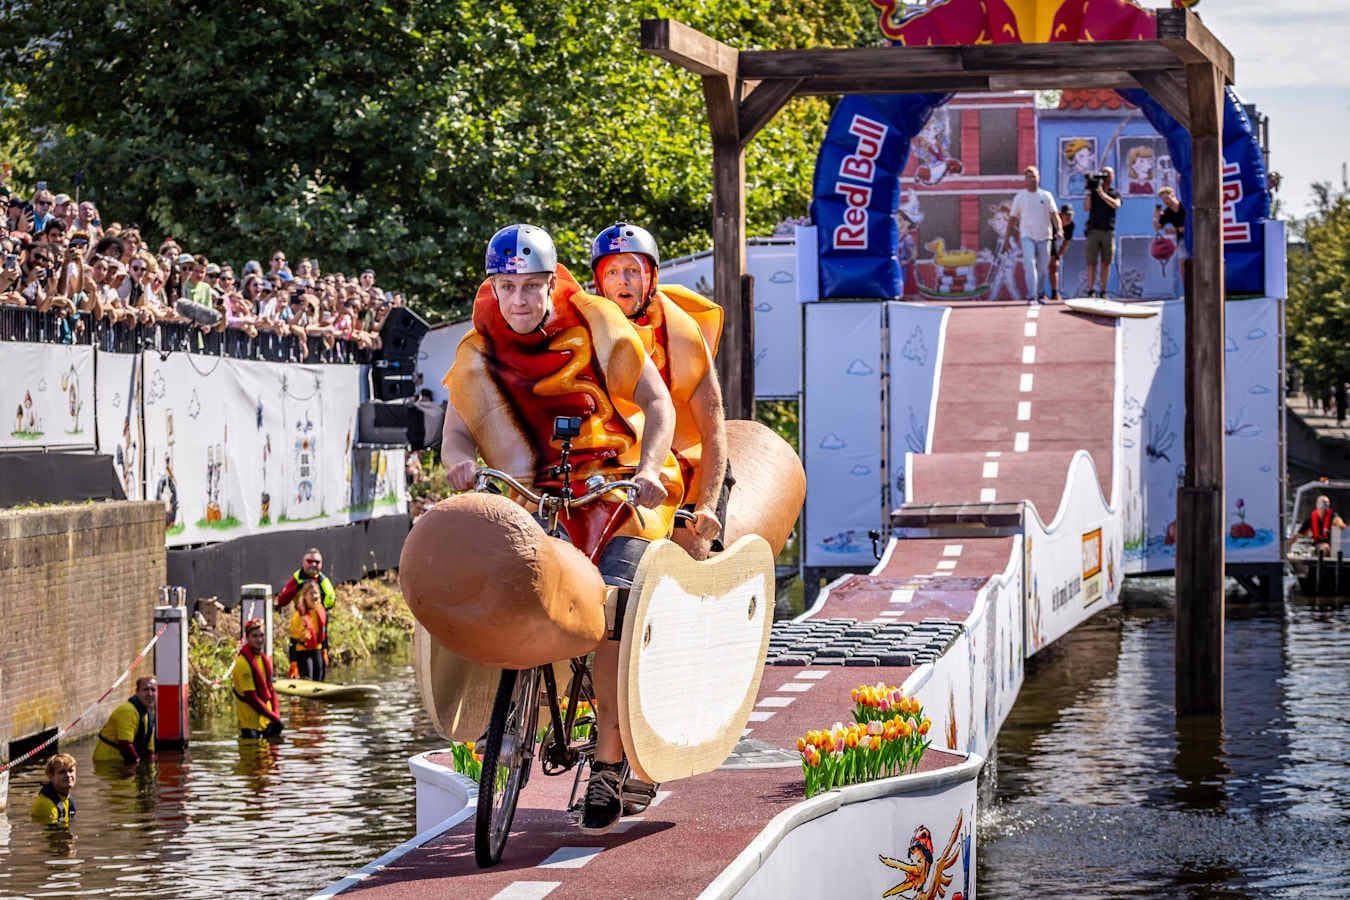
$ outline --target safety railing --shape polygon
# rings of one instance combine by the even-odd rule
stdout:
[[[205,355],[264,361],[345,364],[367,364],[371,362],[372,352],[341,339],[333,339],[330,347],[320,335],[307,335],[301,353],[301,337],[260,331],[255,337],[235,328],[203,332],[191,323],[161,322],[146,324],[113,323],[85,312],[66,315],[53,311],[41,312],[32,307],[0,306],[0,342],[21,342],[78,345],[91,345],[107,352],[131,353],[146,350],[162,352],[186,352]]]

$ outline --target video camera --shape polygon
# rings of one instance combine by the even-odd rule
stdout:
[[[1094,192],[1104,183],[1108,176],[1104,170],[1099,170],[1094,172],[1088,173],[1085,177],[1086,190],[1089,192]]]

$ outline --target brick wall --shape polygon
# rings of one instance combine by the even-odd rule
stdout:
[[[0,753],[13,741],[66,724],[111,685],[153,634],[153,611],[165,574],[164,520],[162,503],[109,501],[72,506],[58,506],[24,510],[0,509],[0,677]],[[133,685],[124,685],[72,732],[72,737],[98,730],[113,707],[132,693]],[[153,660],[149,655],[133,674],[153,674]]]

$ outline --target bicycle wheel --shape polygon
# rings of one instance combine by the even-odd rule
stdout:
[[[535,668],[523,671],[507,670],[503,671],[494,703],[484,750],[479,785],[475,834],[475,857],[479,867],[490,867],[499,861],[507,839],[521,789],[527,780],[533,756],[533,746],[539,706],[539,670]]]

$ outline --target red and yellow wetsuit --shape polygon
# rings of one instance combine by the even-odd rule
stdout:
[[[697,503],[701,484],[702,436],[690,407],[693,395],[711,371],[723,324],[723,312],[720,306],[683,286],[673,285],[659,288],[642,316],[630,321],[640,338],[645,349],[670,391],[675,411],[675,430],[672,449],[680,463],[685,489],[684,503]]]
[[[462,418],[487,464],[540,487],[555,488],[561,484],[550,468],[558,462],[560,445],[552,439],[555,416],[582,416],[582,431],[572,442],[572,488],[577,495],[585,494],[584,479],[595,474],[625,479],[638,469],[644,418],[633,396],[645,359],[641,342],[618,308],[608,301],[584,292],[564,267],[559,266],[551,319],[531,334],[516,334],[504,321],[489,280],[480,285],[474,304],[473,329],[461,340],[453,366],[445,378],[452,405]],[[667,536],[684,491],[680,468],[671,453],[660,474],[669,497],[659,510],[644,513],[642,524],[620,502],[599,501],[572,513],[562,521],[574,545],[595,560],[610,537],[620,535],[654,539]]]

